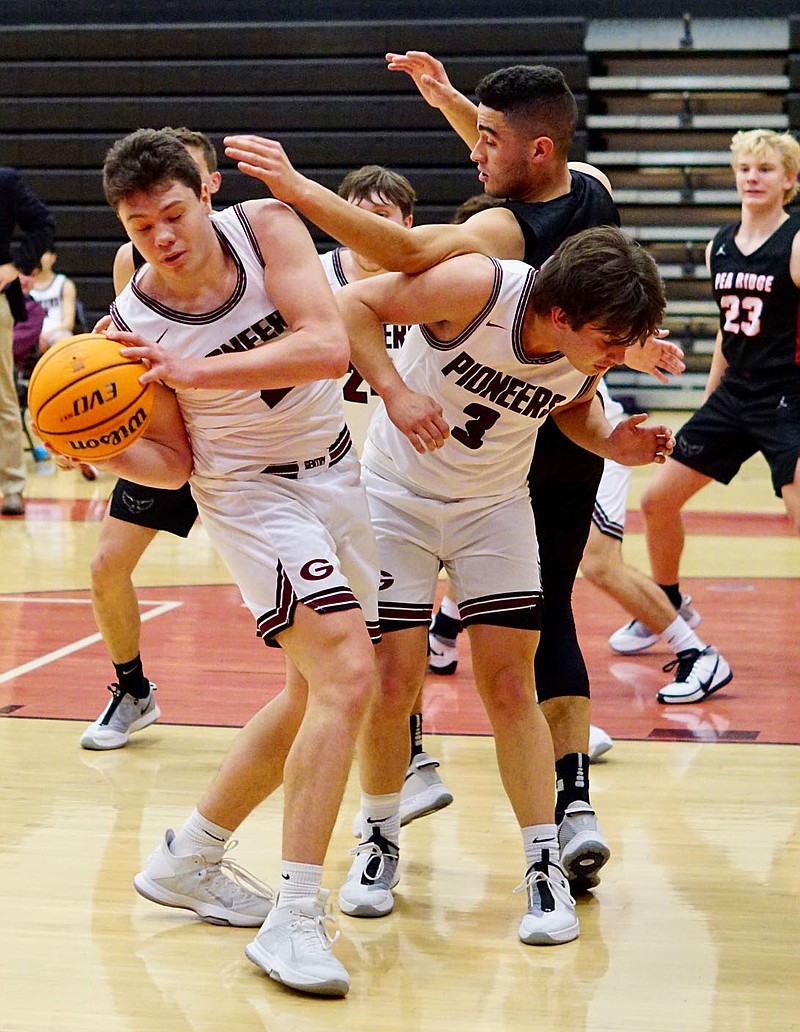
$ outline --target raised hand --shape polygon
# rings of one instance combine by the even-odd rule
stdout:
[[[408,51],[404,54],[386,53],[387,66],[388,70],[405,72],[412,78],[420,93],[429,105],[438,109],[445,107],[452,98],[455,92],[442,63],[426,52]]]
[[[303,186],[307,181],[291,164],[282,145],[277,141],[253,135],[236,135],[224,137],[225,154],[236,162],[240,171],[263,182],[276,198],[286,203],[293,204],[298,200]]]

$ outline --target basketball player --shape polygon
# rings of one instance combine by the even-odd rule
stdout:
[[[538,273],[522,262],[499,262],[481,255],[460,255],[413,277],[394,273],[349,286],[338,296],[351,340],[353,362],[385,402],[372,419],[363,456],[364,476],[381,562],[380,620],[385,639],[378,647],[379,687],[358,745],[364,826],[353,864],[338,896],[341,911],[355,917],[380,917],[392,912],[399,875],[400,794],[406,769],[407,718],[427,669],[427,636],[441,561],[451,579],[471,641],[476,685],[492,725],[501,779],[522,831],[528,904],[518,935],[527,944],[550,945],[571,941],[580,933],[573,900],[560,862],[554,813],[553,749],[548,727],[536,702],[532,665],[538,637],[541,598],[535,530],[526,480],[538,427],[551,412],[569,438],[619,461],[636,464],[664,460],[672,445],[668,427],[641,428],[645,416],[633,416],[612,430],[595,395],[597,380],[611,365],[624,361],[626,349],[654,334],[666,301],[653,259],[614,227],[587,230],[565,241]],[[385,354],[381,323],[413,323],[395,366]]]
[[[478,86],[479,108],[452,87],[440,63],[424,53],[404,56],[390,55],[391,66],[410,72],[428,102],[439,108],[470,146],[486,193],[509,201],[478,213],[460,225],[424,225],[407,230],[347,205],[332,192],[300,175],[290,164],[279,142],[251,136],[227,138],[224,148],[244,172],[262,180],[277,197],[292,204],[335,239],[376,261],[380,266],[413,274],[451,256],[475,251],[503,258],[523,259],[536,267],[568,236],[587,226],[619,223],[606,177],[590,165],[567,166],[567,154],[577,118],[576,102],[560,72],[546,66],[517,66],[488,75]],[[546,421],[537,438],[537,451],[529,481],[539,538],[544,602],[541,640],[536,655],[537,692],[554,740],[558,786],[557,815],[564,867],[578,888],[592,887],[599,880],[597,872],[611,854],[590,803],[588,764],[590,714],[588,674],[577,641],[571,605],[572,588],[589,529],[603,460],[565,438],[553,421]],[[665,344],[659,361],[669,367],[669,349]]]
[[[734,134],[731,145],[732,163],[741,204],[740,222],[722,227],[707,247],[706,258],[715,299],[720,309],[720,325],[703,403],[678,433],[675,455],[646,488],[641,501],[653,577],[676,608],[682,604],[679,571],[684,539],[681,511],[686,502],[714,479],[728,485],[745,460],[760,450],[770,467],[775,494],[781,498],[794,528],[800,532],[800,407],[800,217],[789,215],[784,207],[797,195],[800,145],[790,134],[757,129]],[[699,703],[732,680],[729,666],[714,648],[689,648],[679,654],[675,679],[657,694],[661,703]]]
[[[197,508],[187,483],[176,490],[153,489],[120,478],[116,483],[101,524],[97,547],[91,561],[91,596],[95,620],[114,665],[117,681],[108,687],[113,697],[98,718],[82,732],[80,743],[84,749],[107,750],[125,747],[131,734],[149,726],[159,718],[160,712],[155,696],[156,685],[145,675],[140,654],[141,618],[132,576],[143,554],[161,530],[186,539],[197,517]],[[165,127],[184,146],[197,165],[210,198],[220,190],[221,180],[214,146],[205,134],[187,129]],[[120,294],[144,259],[129,241],[118,248],[113,267],[113,281],[116,294]]]
[[[142,439],[106,465],[120,476],[157,487],[178,487],[188,476],[207,533],[229,568],[266,644],[282,647],[288,664],[285,689],[245,725],[199,806],[175,836],[170,830],[135,879],[137,892],[162,905],[191,909],[210,922],[261,927],[247,956],[277,980],[312,994],[344,996],[350,976],[332,952],[321,885],[323,862],[352,760],[358,729],[375,683],[372,637],[377,638],[377,556],[357,460],[344,421],[341,393],[335,378],[347,371],[348,339],[309,233],[291,209],[274,201],[250,201],[213,215],[197,165],[172,134],[140,129],[112,146],[103,171],[105,195],[146,262],[112,306],[113,338],[129,346],[122,352],[149,366],[141,380],[161,383],[156,412]],[[230,834],[253,808],[282,783],[285,795],[280,893],[276,901],[252,880],[228,878]]]
[[[413,210],[416,194],[410,182],[397,172],[377,165],[369,165],[348,173],[339,185],[338,194],[348,202],[407,228],[413,224]],[[422,690],[410,718],[410,759],[401,797],[401,821],[403,825],[449,805],[454,797],[443,783],[438,773],[438,762],[424,751],[422,741]],[[370,419],[379,405],[378,397],[352,365],[342,385],[345,407],[345,417],[359,455],[362,451]],[[350,282],[356,282],[384,273],[383,269],[363,256],[346,248],[338,247],[321,255],[321,260],[334,293]],[[404,325],[384,325],[384,335],[386,350],[394,359],[398,356],[409,327]],[[361,835],[361,812],[354,819],[354,834]]]

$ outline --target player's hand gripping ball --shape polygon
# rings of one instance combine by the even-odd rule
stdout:
[[[119,454],[142,434],[153,410],[155,391],[152,382],[142,386],[138,379],[144,370],[143,363],[129,360],[120,355],[120,343],[101,334],[85,333],[66,339],[46,351],[36,364],[30,378],[28,393],[28,406],[38,434],[57,453],[79,461],[104,460]]]

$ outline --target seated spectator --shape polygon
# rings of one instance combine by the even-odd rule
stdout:
[[[65,274],[53,271],[58,256],[52,249],[42,255],[40,268],[34,272],[34,281],[30,291],[30,296],[44,308],[46,315],[40,338],[41,353],[60,340],[70,336],[75,332],[76,310],[76,286]]]

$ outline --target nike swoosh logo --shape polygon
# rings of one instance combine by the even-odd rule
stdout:
[[[502,330],[503,330],[507,329],[504,326],[487,321],[486,325],[489,327],[498,328]]]
[[[290,876],[282,873],[281,876],[281,878],[288,881],[289,879],[290,881]]]

